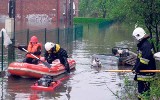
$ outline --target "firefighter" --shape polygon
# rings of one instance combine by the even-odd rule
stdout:
[[[45,60],[47,60],[47,62],[51,64],[55,59],[59,59],[62,65],[63,64],[65,66],[65,70],[69,73],[70,73],[70,69],[69,64],[67,60],[68,57],[67,52],[67,51],[62,48],[61,48],[59,44],[56,44],[51,42],[47,42],[45,45],[45,51],[46,49],[45,53],[44,58],[45,56]]]
[[[26,49],[27,49],[28,52],[27,53],[24,60],[22,61],[24,62],[32,64],[38,64],[38,59],[31,55],[32,54],[39,58],[40,58],[42,46],[42,44],[38,42],[38,38],[36,36],[32,36],[28,45],[29,46],[19,46],[19,45],[14,47],[18,48],[20,50],[24,51],[23,48]]]
[[[132,36],[136,39],[137,43],[137,49],[138,47],[137,54],[138,52],[136,62],[134,67],[133,68],[134,73],[135,71],[135,76],[134,81],[135,79],[138,83],[138,91],[139,95],[138,96],[138,100],[142,100],[142,96],[141,95],[145,92],[147,92],[147,96],[149,97],[150,83],[154,78],[155,74],[154,72],[140,72],[140,70],[156,70],[156,65],[155,60],[153,56],[153,48],[151,44],[148,40],[149,39],[149,35],[146,34],[143,28],[139,27],[137,27],[133,32]]]

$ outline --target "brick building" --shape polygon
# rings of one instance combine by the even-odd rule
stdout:
[[[70,0],[16,0],[16,30],[31,29],[31,30],[45,28],[52,29],[56,27],[65,28],[63,27],[68,27],[69,14],[70,6]],[[9,0],[0,0],[0,28],[3,28],[5,25],[5,19],[8,18],[8,4]],[[73,6],[74,11],[74,16],[78,16],[78,0],[72,0],[74,1]]]

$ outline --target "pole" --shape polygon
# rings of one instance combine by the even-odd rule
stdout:
[[[65,17],[66,17],[65,20],[65,27],[69,28],[68,27],[68,23],[67,25],[68,21],[68,0],[66,0],[66,9],[65,14],[66,12]]]
[[[59,28],[60,16],[60,0],[57,0],[57,28]]]
[[[2,32],[2,45],[1,46],[2,50],[1,54],[2,52],[1,57],[1,71],[3,71],[3,49],[4,39],[3,30]]]
[[[46,36],[47,32],[47,28],[45,28],[45,34],[44,38],[45,36],[45,42],[44,40],[45,44],[47,40],[47,34]]]
[[[131,70],[104,70],[104,72],[134,72]],[[140,70],[140,72],[160,72],[160,70]]]
[[[59,34],[60,29],[58,28],[57,27],[58,39],[58,45],[60,42],[60,32]]]
[[[69,26],[72,30],[73,28],[73,0],[70,0],[70,4],[69,17]]]
[[[13,13],[14,21],[14,33],[13,38],[15,42],[15,23],[16,11],[16,0],[14,0],[14,15]]]
[[[13,24],[13,30],[11,34],[13,34],[13,37],[11,37],[12,44],[8,46],[8,64],[14,61],[15,59],[15,48],[13,47],[15,44],[15,21],[16,11],[15,13],[16,9],[16,0],[10,0],[9,3],[10,4],[9,7],[9,16],[11,19],[12,17],[14,21]]]
[[[29,42],[29,29],[27,29],[27,43],[26,44],[30,43]]]

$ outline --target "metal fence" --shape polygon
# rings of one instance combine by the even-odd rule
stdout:
[[[77,39],[82,38],[83,30],[83,26],[81,25],[74,25],[73,29],[69,28],[62,29],[56,28],[58,29],[52,29],[48,30],[47,28],[38,30],[31,31],[28,29],[20,31],[15,32],[15,45],[28,45],[30,38],[31,37],[34,35],[38,37],[40,43],[44,44],[43,45],[47,42],[54,42],[60,44],[62,47],[67,48],[66,46],[68,45],[65,45]],[[1,44],[0,48],[1,52],[0,53],[1,60],[0,65],[1,71],[5,70],[5,69],[8,65],[8,52],[12,52],[10,51],[8,51],[6,47],[5,49],[2,43],[3,43],[3,38],[0,38],[0,46]],[[16,57],[14,58],[18,59],[22,57],[19,57],[26,54],[21,53],[23,54],[18,53],[18,50],[15,50],[15,55]],[[43,53],[44,51],[44,45],[42,51]]]

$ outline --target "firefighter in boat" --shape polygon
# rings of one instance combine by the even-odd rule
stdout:
[[[32,54],[39,58],[40,58],[42,48],[42,44],[38,42],[38,38],[36,36],[32,36],[28,45],[29,46],[14,46],[20,50],[24,51],[25,48],[27,51],[28,51],[26,55],[24,60],[22,61],[24,62],[32,64],[38,64],[38,59],[31,55]]]
[[[65,70],[69,73],[70,73],[69,62],[68,64],[67,57],[68,59],[67,51],[62,48],[61,48],[59,44],[56,44],[51,42],[47,42],[45,45],[45,51],[46,49],[44,56],[46,61],[50,64],[52,64],[53,61],[57,59],[59,59],[62,65],[63,64],[65,68]],[[55,81],[54,80],[53,76],[45,75],[37,81],[38,85],[46,87],[49,87],[50,86],[52,82],[57,82]]]
[[[136,39],[137,43],[137,49],[138,47],[137,53],[138,51],[136,62],[134,67],[133,70],[135,73],[136,74],[134,80],[136,80],[138,83],[138,91],[139,95],[138,96],[138,100],[142,100],[143,98],[142,99],[142,95],[144,92],[148,92],[147,93],[148,98],[150,94],[149,95],[150,86],[150,82],[153,81],[155,74],[154,72],[140,72],[140,70],[156,70],[156,65],[155,60],[153,56],[153,48],[151,44],[148,39],[149,39],[149,35],[146,34],[143,28],[139,27],[138,27],[133,31],[132,36]]]
[[[44,57],[45,55],[45,60],[47,60],[47,62],[51,64],[55,59],[59,59],[62,65],[63,64],[65,68],[65,70],[69,73],[70,73],[70,69],[69,64],[67,60],[68,57],[67,52],[67,51],[62,48],[61,48],[59,44],[56,44],[51,42],[47,42],[45,45],[45,51],[46,49],[45,53]]]

